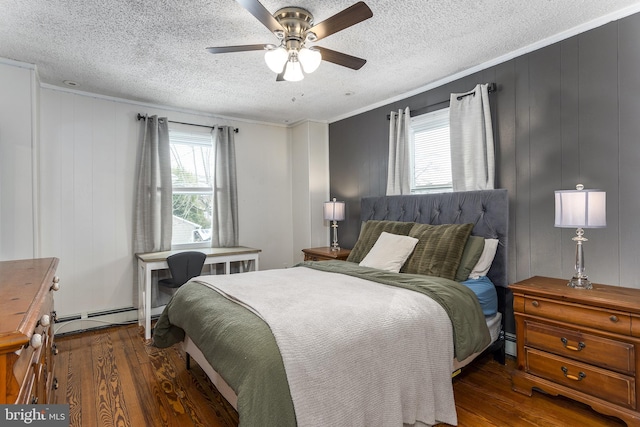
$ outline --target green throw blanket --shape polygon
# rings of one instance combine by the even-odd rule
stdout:
[[[296,419],[283,363],[275,340],[268,325],[253,313],[194,280],[182,286],[176,293],[163,312],[154,330],[154,344],[159,347],[167,347],[183,340],[186,332],[195,344],[200,348],[210,364],[232,388],[238,397],[238,408],[241,426],[296,426]],[[455,354],[459,361],[489,345],[490,338],[481,309],[473,292],[456,282],[435,277],[392,273],[359,266],[354,263],[339,261],[307,262],[298,265],[332,273],[346,274],[380,283],[409,289],[428,295],[442,306],[448,314],[453,325]]]

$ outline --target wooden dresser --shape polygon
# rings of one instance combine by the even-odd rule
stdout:
[[[596,411],[618,417],[631,426],[640,425],[639,399],[640,387],[640,289],[635,289],[595,284],[592,290],[580,290],[567,287],[567,280],[541,277],[534,277],[509,286],[513,293],[517,341],[517,368],[512,375],[512,390],[531,396],[533,386],[553,395],[563,395],[589,405]]]
[[[304,257],[304,261],[315,261],[338,260],[346,260],[352,250],[340,248],[339,250],[333,250],[329,247],[319,247],[317,248],[313,248],[303,249]]]
[[[58,279],[55,274],[58,263],[58,258],[43,258],[0,262],[0,404],[31,404],[35,403],[46,404],[53,402],[54,391],[57,387],[57,381],[54,375],[54,357],[57,352],[55,347],[53,326],[56,315],[54,310],[53,291],[58,289]]]

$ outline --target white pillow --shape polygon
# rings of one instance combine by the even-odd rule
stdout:
[[[476,279],[482,276],[486,276],[490,268],[496,253],[499,241],[498,239],[485,239],[485,243],[483,251],[478,261],[472,270],[469,276],[470,279]]]
[[[413,251],[419,239],[408,236],[394,234],[386,232],[382,232],[374,245],[359,265],[369,267],[380,269],[398,273],[407,259]]]

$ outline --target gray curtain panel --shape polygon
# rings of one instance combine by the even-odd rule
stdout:
[[[170,150],[168,124],[167,119],[152,116],[145,118],[142,124],[141,136],[138,157],[138,175],[135,205],[134,240],[134,252],[139,253],[163,251],[171,250],[172,230],[172,192]]]
[[[212,232],[211,247],[231,247],[238,246],[238,207],[234,131],[234,127],[224,126],[215,126],[212,131],[214,150],[214,197],[212,221]]]
[[[495,166],[494,153],[494,143],[488,89],[488,84],[477,84],[473,91],[459,94],[451,94],[450,101],[450,135],[453,187],[453,191],[466,191],[494,189]]]
[[[408,107],[404,111],[390,112],[389,152],[388,173],[386,195],[403,195],[410,194],[410,169],[409,146],[410,111]]]

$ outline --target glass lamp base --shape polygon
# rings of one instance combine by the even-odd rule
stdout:
[[[337,228],[338,226],[336,221],[333,221],[333,223],[331,227],[333,228],[333,242],[331,245],[331,251],[339,251],[340,249],[337,238]]]
[[[579,276],[574,276],[567,284],[567,286],[572,288],[579,289],[583,289],[587,290],[592,289],[592,283],[589,281],[587,276],[577,277]]]
[[[583,242],[588,241],[584,236],[584,230],[581,228],[577,228],[576,235],[572,240],[576,242],[576,258],[574,275],[566,286],[577,289],[583,289],[587,290],[592,289],[592,285],[585,273],[584,265]]]

